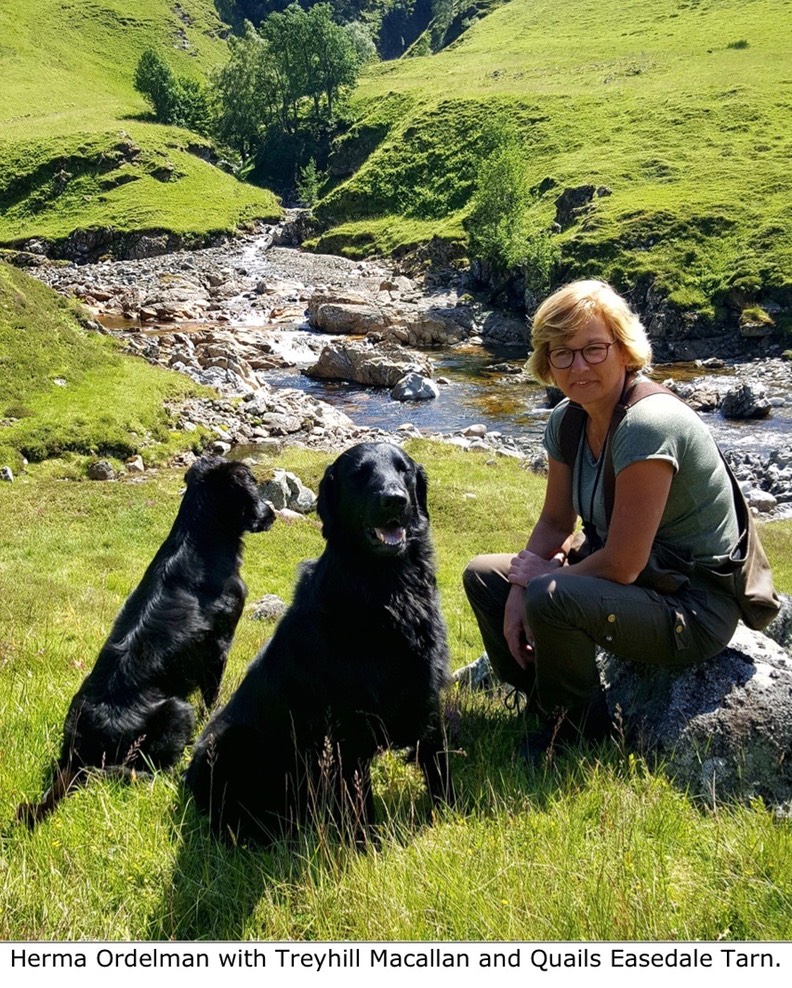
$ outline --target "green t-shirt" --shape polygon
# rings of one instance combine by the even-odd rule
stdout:
[[[667,502],[657,533],[656,541],[691,554],[696,561],[706,566],[717,566],[738,542],[738,527],[730,479],[711,433],[695,411],[670,394],[655,394],[646,397],[630,407],[612,437],[612,456],[616,477],[624,468],[637,461],[659,458],[672,464],[674,472]],[[573,471],[573,505],[579,516],[593,522],[603,542],[607,534],[604,498],[604,473],[582,436]],[[564,462],[558,438],[561,420],[569,401],[564,399],[552,412],[545,431],[544,444],[549,457]]]

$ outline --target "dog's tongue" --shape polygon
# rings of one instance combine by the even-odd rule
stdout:
[[[375,526],[374,531],[378,539],[384,544],[394,546],[399,545],[405,541],[406,533],[404,526],[394,526],[378,528]]]

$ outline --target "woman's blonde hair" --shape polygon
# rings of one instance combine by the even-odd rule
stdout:
[[[541,304],[534,316],[531,335],[533,349],[526,366],[532,377],[544,384],[555,384],[549,359],[549,351],[554,348],[564,346],[585,324],[593,315],[599,317],[618,342],[627,358],[626,369],[635,372],[648,369],[652,358],[652,351],[644,326],[625,300],[607,283],[596,280],[581,280],[569,284],[558,290]]]

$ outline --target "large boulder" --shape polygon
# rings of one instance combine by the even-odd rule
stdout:
[[[748,800],[759,797],[776,808],[792,801],[792,760],[787,757],[792,747],[792,658],[771,638],[740,625],[728,647],[706,662],[679,671],[625,660],[604,653],[601,657],[601,669],[611,710],[619,706],[628,738],[635,740],[643,750],[655,752],[676,783],[687,789],[692,796],[711,803],[729,799]]]
[[[337,341],[324,347],[317,362],[304,370],[304,374],[312,378],[346,380],[364,385],[393,388],[407,373],[416,372],[426,377],[431,377],[432,365],[430,360],[400,347],[383,345],[375,347],[367,343]]]

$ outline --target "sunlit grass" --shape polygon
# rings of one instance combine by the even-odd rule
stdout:
[[[56,754],[67,703],[92,662],[121,603],[140,577],[175,515],[182,472],[163,469],[139,484],[58,481],[38,467],[0,491],[0,918],[2,938],[353,939],[785,939],[792,935],[792,830],[760,804],[704,812],[671,786],[661,771],[612,744],[581,756],[562,755],[536,773],[526,771],[514,754],[526,724],[494,695],[449,694],[449,736],[460,804],[431,818],[423,785],[417,773],[390,755],[374,765],[379,841],[363,855],[340,845],[328,830],[307,828],[291,843],[264,850],[225,847],[214,841],[175,776],[160,773],[131,787],[98,779],[69,799],[32,835],[10,824],[17,801],[39,793],[45,767]],[[479,655],[481,645],[460,585],[460,572],[471,554],[520,545],[541,501],[544,481],[511,462],[417,440],[408,449],[427,469],[441,593],[455,667]],[[315,519],[248,536],[243,571],[252,599],[271,592],[289,600],[298,561],[318,555],[323,543]],[[243,616],[221,693],[227,698],[272,626]],[[255,467],[260,477],[277,465],[294,471],[314,489],[332,455],[294,449]],[[782,590],[791,590],[787,553],[791,525],[785,521],[762,529]]]

